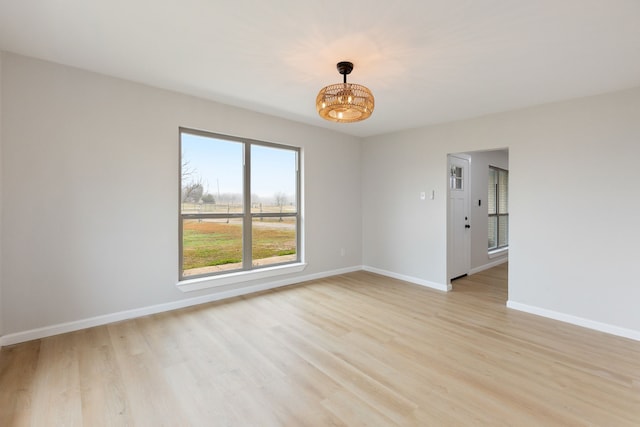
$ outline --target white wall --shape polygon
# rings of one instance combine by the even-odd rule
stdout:
[[[3,244],[2,233],[2,211],[3,213],[2,204],[3,194],[2,189],[3,161],[2,156],[3,146],[2,142],[3,134],[3,123],[2,106],[3,102],[2,91],[3,84],[2,71],[2,55],[0,51],[0,338],[3,334],[3,300],[2,295],[3,291],[2,280],[2,248]],[[0,348],[2,345],[0,342]]]
[[[492,151],[482,151],[465,153],[470,157],[470,175],[471,179],[470,202],[471,246],[470,263],[471,273],[485,269],[498,263],[506,260],[508,254],[493,258],[489,258],[487,246],[488,246],[488,206],[487,202],[488,190],[488,170],[489,166],[494,166],[509,170],[508,150],[494,150]],[[479,199],[481,202],[480,206],[478,203]]]
[[[510,182],[510,247],[509,298],[512,303],[580,322],[609,326],[640,335],[640,287],[635,266],[640,256],[640,223],[637,219],[640,203],[638,192],[640,176],[637,160],[640,156],[640,88],[494,115],[370,138],[363,143],[363,264],[442,285],[446,284],[446,154],[450,153],[509,148]],[[436,200],[419,201],[417,192],[436,190]]]
[[[175,287],[178,276],[178,127],[182,126],[303,147],[304,162],[305,214],[307,270],[294,277],[303,278],[361,265],[360,140],[349,136],[97,74],[3,52],[2,61],[2,132],[3,166],[2,171],[4,216],[2,220],[2,295],[4,302],[4,334],[9,334],[193,297],[230,289],[226,288],[184,294]],[[340,256],[340,248],[346,248],[346,256]]]
[[[514,303],[640,332],[640,289],[633,266],[640,254],[636,241],[640,234],[638,188],[640,173],[636,163],[640,150],[640,88],[371,138],[363,143],[352,137],[121,80],[3,52],[0,60],[1,207],[0,316],[4,335],[112,313],[208,295],[227,288],[185,294],[177,290],[178,125],[303,147],[305,160],[305,210],[307,270],[291,279],[300,279],[364,265],[425,283],[446,285],[446,212],[447,154],[509,147],[510,173],[510,300]],[[435,200],[420,201],[419,192],[435,190]]]
[[[363,263],[367,267],[418,282],[425,281],[446,288],[446,189],[447,151],[425,144],[416,132],[407,131],[402,133],[370,138],[363,143],[363,181]],[[420,200],[420,193],[425,192],[430,195],[435,190],[435,200]]]

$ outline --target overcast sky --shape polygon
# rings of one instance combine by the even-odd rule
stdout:
[[[201,178],[205,193],[210,193],[215,196],[226,193],[242,193],[243,169],[243,144],[235,142],[184,133],[182,133],[182,149],[183,163],[188,160],[188,166],[193,172],[193,179]],[[295,167],[296,157],[294,151],[256,145],[252,145],[251,159],[252,163],[252,172],[251,193],[266,199],[272,199],[275,193],[282,192],[291,198],[295,193]]]

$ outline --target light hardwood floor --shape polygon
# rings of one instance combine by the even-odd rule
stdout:
[[[506,265],[456,281],[453,293],[443,293],[365,272],[352,273],[258,294],[108,325],[3,348],[0,357],[0,426],[99,426],[106,425],[157,426],[405,426],[502,425],[525,426],[640,426],[640,343],[506,309]]]

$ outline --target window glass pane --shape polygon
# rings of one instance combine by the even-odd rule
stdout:
[[[492,216],[488,218],[488,249],[495,249],[497,246],[497,239],[498,241],[497,234],[498,229],[497,222],[497,216]]]
[[[497,174],[497,170],[493,169],[494,168],[489,168],[488,183],[488,197],[487,201],[488,211],[489,214],[493,214],[497,213],[496,208],[496,200],[497,202],[496,194]]]
[[[452,166],[451,169],[450,181],[450,185],[451,189],[456,190],[463,190],[463,168],[456,166]]]
[[[503,247],[508,245],[508,216],[504,215],[500,215],[498,222],[498,246]]]
[[[281,218],[275,217],[253,218],[252,229],[252,261],[254,266],[260,266],[295,261],[297,260],[296,234],[297,226],[297,221],[296,217],[283,217]]]
[[[498,213],[508,213],[508,171],[500,170],[498,178],[498,201],[499,199],[498,208]]]
[[[239,213],[243,212],[243,144],[237,142],[221,140],[211,137],[181,133],[182,162],[181,167],[181,183],[182,213],[228,212]]]
[[[214,273],[222,271],[242,269],[242,218],[219,219],[201,218],[199,219],[184,219],[182,223],[183,257],[183,276],[189,276]]]
[[[270,212],[274,213],[287,212],[297,212],[296,187],[297,153],[291,150],[255,145],[251,145],[251,208],[252,213],[261,213]]]
[[[490,166],[488,177],[488,212],[489,216],[488,249],[496,249],[508,246],[508,171]]]

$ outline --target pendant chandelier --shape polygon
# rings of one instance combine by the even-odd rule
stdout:
[[[370,117],[374,109],[374,97],[371,91],[367,87],[357,84],[347,83],[347,76],[353,69],[353,63],[344,61],[337,63],[338,72],[343,75],[343,83],[339,84],[332,84],[321,89],[316,99],[316,105],[319,115],[326,120],[343,123],[347,123],[361,121]]]

